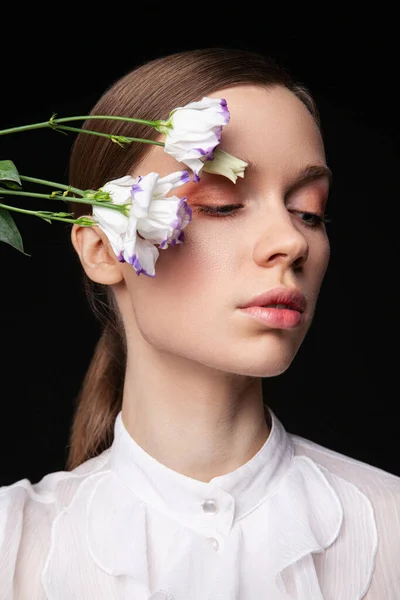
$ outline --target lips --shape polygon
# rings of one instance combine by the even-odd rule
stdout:
[[[306,308],[306,298],[299,290],[295,289],[281,287],[269,290],[254,297],[249,301],[238,308],[261,307],[267,307],[272,308],[297,311],[303,313]]]

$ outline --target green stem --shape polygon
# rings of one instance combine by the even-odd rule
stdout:
[[[147,120],[136,118],[125,117],[121,116],[95,115],[89,115],[85,116],[79,116],[58,118],[53,120],[55,122],[66,122],[76,120],[82,120],[97,119],[122,121],[148,125],[152,127],[158,126],[160,122],[159,120]]]
[[[84,191],[74,187],[58,183],[31,177],[19,175],[19,178],[24,181],[40,184],[52,187],[57,187],[80,195],[84,197]]]
[[[147,139],[137,138],[124,136],[120,136],[112,134],[108,134],[91,130],[82,129],[68,126],[59,126],[53,128],[56,130],[65,130],[75,132],[79,132],[92,135],[103,137],[110,139],[114,141],[117,141],[122,138],[124,142],[128,143],[137,141],[138,142],[162,146],[164,146],[163,142]]]
[[[66,217],[58,217],[54,215],[44,214],[40,214],[40,211],[36,211],[25,209],[18,208],[16,207],[10,206],[0,203],[0,208],[4,208],[4,209],[13,211],[38,217],[44,219],[56,220],[70,223],[74,224],[79,222],[79,218],[77,219],[70,219]],[[95,225],[97,221],[93,221],[93,225]]]
[[[64,196],[54,196],[38,193],[30,192],[26,192],[10,190],[0,189],[0,195],[6,195],[27,196],[36,198],[40,198],[54,200],[70,201],[98,206],[105,208],[109,208],[117,210],[125,214],[125,208],[128,204],[119,205],[103,201],[101,202],[89,199],[79,198]]]
[[[158,126],[160,122],[159,120],[153,121],[135,118],[117,116],[99,115],[86,115],[84,116],[66,117],[28,125],[15,127],[3,130],[0,130],[0,135],[4,135],[28,130],[51,127],[60,123],[77,120],[101,119],[104,120],[112,120],[130,122],[148,125],[152,127]]]

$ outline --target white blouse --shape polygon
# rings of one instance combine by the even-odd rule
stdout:
[[[115,438],[111,448],[72,471],[51,473],[34,485],[25,479],[0,489],[0,600],[270,600],[400,600],[400,477],[338,453],[286,431],[271,409],[272,426],[268,439],[256,455],[233,472],[202,482],[169,469],[144,451],[125,429],[120,413],[115,424]]]

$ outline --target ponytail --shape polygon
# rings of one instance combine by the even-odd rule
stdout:
[[[113,430],[116,417],[121,409],[126,359],[126,344],[121,321],[112,293],[107,286],[102,286],[92,281],[84,274],[86,293],[94,313],[103,323],[103,330],[95,348],[93,356],[79,393],[71,431],[68,457],[67,462],[67,469],[71,470],[87,460],[96,456],[109,447],[113,440]],[[101,293],[106,294],[108,302],[101,301]],[[100,295],[92,290],[96,287],[100,290]]]

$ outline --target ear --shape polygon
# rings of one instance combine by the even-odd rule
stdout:
[[[118,283],[123,279],[121,263],[118,260],[104,232],[98,226],[82,226],[73,224],[71,234],[71,241],[80,259],[82,266],[89,278],[96,282],[103,284],[110,285]]]

